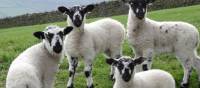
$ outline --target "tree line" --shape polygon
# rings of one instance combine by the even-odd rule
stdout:
[[[21,15],[21,16],[12,17],[8,17],[6,18],[0,19],[0,28],[6,28],[20,26],[24,26],[40,24],[56,22],[64,21],[67,19],[64,15],[57,11],[53,11],[51,12],[37,13]],[[96,4],[96,8],[93,11],[87,18],[104,17],[106,17],[116,15],[127,14],[128,12],[128,6],[122,2],[118,1],[110,1],[108,2],[102,2],[98,4]],[[156,0],[156,2],[149,6],[150,9],[148,10],[157,10],[161,9],[172,8],[186,6],[198,4],[200,3],[200,0]]]

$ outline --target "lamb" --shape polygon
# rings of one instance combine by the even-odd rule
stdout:
[[[121,57],[118,60],[114,59],[107,59],[107,63],[111,65],[114,65],[116,69],[115,70],[115,76],[116,80],[114,84],[113,88],[175,88],[175,81],[171,74],[165,71],[156,69],[142,72],[135,73],[134,69],[136,65],[138,65],[145,61],[146,58],[142,57],[136,58],[138,59],[133,60],[129,57],[125,56]]]
[[[127,34],[129,43],[133,48],[135,52],[135,57],[139,57],[142,56],[147,58],[147,60],[141,65],[136,68],[137,72],[139,72],[143,70],[147,70],[151,68],[152,61],[152,57],[156,54],[165,53],[170,53],[174,54],[178,58],[182,65],[184,69],[184,75],[183,80],[181,84],[181,88],[187,88],[189,85],[189,80],[192,70],[192,66],[195,68],[199,76],[199,82],[200,80],[200,58],[197,54],[197,49],[199,41],[199,33],[196,27],[188,23],[182,22],[159,22],[146,18],[147,6],[148,4],[153,2],[155,0],[123,0],[124,2],[128,2],[129,6],[129,11],[127,27],[128,31]]]
[[[59,66],[58,66],[60,59],[64,56],[63,51],[63,40],[64,36],[68,34],[73,28],[71,27],[61,28],[57,26],[52,26],[54,25],[46,27],[45,31],[39,31],[34,33],[34,36],[39,39],[43,40],[42,42],[35,45],[29,48],[19,55],[12,63],[9,69],[6,81],[6,88],[53,88],[53,82],[55,78],[54,78]]]
[[[94,87],[93,83],[92,74],[92,63],[96,55],[102,52],[108,57],[117,58],[121,56],[121,49],[123,42],[125,34],[125,29],[123,25],[119,22],[110,18],[107,18],[93,22],[88,24],[84,23],[86,18],[86,14],[94,9],[95,5],[88,5],[85,7],[75,6],[69,9],[63,6],[61,6],[57,9],[61,12],[67,15],[68,19],[67,21],[69,26],[73,26],[74,30],[67,36],[66,35],[65,44],[65,50],[66,48],[65,54],[68,58],[69,66],[69,78],[67,86],[69,88],[73,88],[73,82],[76,69],[78,62],[78,58],[83,57],[85,66],[84,71],[85,71],[85,75],[87,79],[87,88],[92,88]],[[111,67],[111,78],[113,75],[113,67]]]

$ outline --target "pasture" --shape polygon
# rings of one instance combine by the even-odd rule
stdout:
[[[35,31],[42,30],[48,25],[52,24],[57,25],[64,27],[66,26],[66,22],[59,22],[55,23],[37,25],[20,27],[1,29],[0,30],[0,88],[4,88],[5,86],[5,82],[7,73],[9,66],[14,58],[18,56],[22,51],[36,43],[40,42],[40,41],[33,37],[32,33]],[[194,25],[199,29],[200,29],[200,5],[194,5],[196,6],[185,7],[172,9],[168,9],[150,12],[149,11],[148,17],[155,20],[162,21],[184,21],[190,23]],[[154,57],[153,66],[153,68],[161,69],[165,70],[169,72],[175,77],[177,85],[178,88],[182,79],[183,73],[183,71],[182,67],[180,64],[174,56],[175,55],[167,54],[163,54],[158,56]],[[113,84],[111,80],[109,80],[109,72],[110,66],[105,63],[105,59],[102,54],[100,54],[95,59],[93,72],[94,84],[96,88],[112,88],[112,84]],[[68,66],[67,61],[65,58],[61,63],[59,72],[57,74],[57,79],[55,83],[56,88],[66,88],[67,81],[68,75]],[[78,88],[82,88],[86,87],[86,83],[84,74],[83,69],[84,66],[82,62],[81,57],[79,60],[81,61],[77,70],[77,73],[75,77],[75,87]],[[190,81],[190,88],[198,88],[198,79],[197,75],[195,71],[193,71]],[[128,44],[126,40],[123,47],[123,54],[125,55],[134,56],[131,49]],[[125,25],[126,25],[127,19],[127,14],[124,15],[116,16],[111,17],[121,22]],[[94,19],[89,19],[88,22],[91,22],[101,18],[96,18]],[[200,48],[198,48],[199,56],[200,54]]]

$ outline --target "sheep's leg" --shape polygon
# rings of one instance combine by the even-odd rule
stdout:
[[[195,58],[193,60],[193,66],[197,73],[198,73],[199,83],[199,88],[200,88],[200,57],[196,55],[195,54]]]
[[[144,49],[143,56],[144,57],[148,59],[142,63],[142,70],[145,71],[151,69],[152,65],[153,49],[146,49],[145,51]]]
[[[192,57],[191,60],[189,54],[188,57],[185,53],[185,56],[183,53],[179,55],[177,55],[177,57],[180,61],[183,67],[184,71],[184,75],[183,80],[181,84],[181,88],[189,88],[189,80],[192,70]]]
[[[78,64],[78,58],[76,57],[71,57],[68,59],[69,65],[69,77],[68,81],[67,88],[74,88],[73,82],[75,73],[76,72],[76,68]]]
[[[135,54],[134,59],[135,59],[142,56],[142,51],[138,49],[137,48],[137,47],[134,48]],[[135,70],[135,72],[141,72],[142,70],[142,65],[136,65]]]
[[[87,88],[94,88],[92,76],[92,60],[87,58],[85,58],[84,62],[85,60],[84,64],[85,62],[85,68],[84,69],[87,83]]]
[[[182,63],[184,70],[184,75],[183,80],[181,84],[181,88],[189,88],[189,82],[190,76],[192,72],[192,68],[191,64],[193,64],[191,62],[186,60],[187,61],[182,62],[183,64]]]

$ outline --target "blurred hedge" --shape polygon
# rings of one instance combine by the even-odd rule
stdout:
[[[49,23],[61,21],[65,21],[67,17],[57,11],[53,11],[51,12],[37,13],[31,14],[27,14],[19,16],[6,18],[2,19],[0,19],[0,28],[5,28],[19,26],[35,25],[38,24]],[[88,17],[88,18],[101,17],[113,16],[114,15],[127,14],[128,10],[128,5],[127,7],[124,3],[117,1],[112,1],[108,2],[104,2],[97,4],[96,8],[94,10]],[[200,2],[200,0],[155,0],[157,1],[150,6],[150,10],[155,10],[168,8],[172,8],[186,6],[197,4],[199,4]]]

